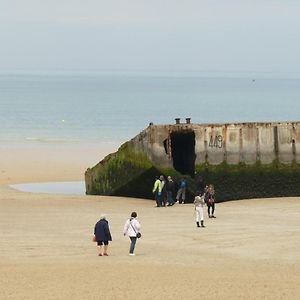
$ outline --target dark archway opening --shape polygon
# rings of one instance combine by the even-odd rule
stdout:
[[[183,131],[179,132],[172,132],[170,136],[171,138],[171,146],[173,162],[174,169],[182,174],[187,175],[194,177],[195,171],[195,157],[196,159],[195,150],[195,133],[192,131]]]

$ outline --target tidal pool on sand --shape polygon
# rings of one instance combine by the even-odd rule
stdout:
[[[41,193],[59,194],[80,195],[85,195],[85,182],[83,181],[71,181],[69,182],[56,182],[34,183],[18,184],[10,185],[10,187],[24,192]]]

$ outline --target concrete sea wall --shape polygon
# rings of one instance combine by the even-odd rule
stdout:
[[[213,165],[217,165],[226,162],[229,164],[237,164],[241,163],[250,164],[254,164],[259,161],[262,164],[269,164],[276,159],[285,164],[290,164],[294,161],[300,164],[300,123],[295,122],[293,123],[248,123],[226,124],[207,124],[203,125],[195,124],[161,125],[154,125],[150,126],[143,132],[132,140],[133,147],[138,151],[146,152],[151,161],[161,163],[165,166],[172,167],[171,142],[170,134],[174,132],[183,132],[194,131],[195,135],[195,144],[196,164],[202,164],[206,162]],[[168,146],[166,151],[165,143]]]
[[[123,145],[117,153],[109,156],[97,165],[86,172],[86,189],[88,194],[102,194],[119,195],[148,198],[152,198],[151,191],[154,176],[160,174],[168,175],[172,174],[177,180],[184,174],[189,180],[189,193],[191,202],[195,189],[195,181],[200,174],[207,183],[214,183],[219,196],[219,201],[235,199],[259,197],[290,196],[300,195],[300,126],[299,122],[243,123],[221,124],[191,124],[187,118],[187,123],[178,123],[171,125],[150,125],[134,138]],[[137,188],[132,185],[143,186],[138,193],[133,190]],[[113,179],[116,175],[120,180]]]

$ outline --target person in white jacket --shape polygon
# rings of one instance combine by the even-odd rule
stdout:
[[[205,201],[204,199],[205,197],[203,193],[202,195],[196,196],[194,202],[195,207],[196,221],[197,227],[200,227],[199,220],[201,221],[201,227],[205,227],[204,224],[204,214],[203,210],[205,205]]]
[[[127,235],[128,235],[131,241],[129,252],[129,255],[135,255],[134,252],[137,239],[137,234],[140,232],[141,226],[139,222],[136,218],[137,218],[137,213],[132,211],[131,216],[126,222],[124,226],[123,232],[124,236]]]

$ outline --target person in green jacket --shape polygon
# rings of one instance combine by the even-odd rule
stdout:
[[[161,201],[162,191],[162,187],[161,183],[160,178],[159,176],[156,176],[156,180],[155,180],[152,192],[154,193],[157,206],[157,207],[161,207],[162,205]]]

